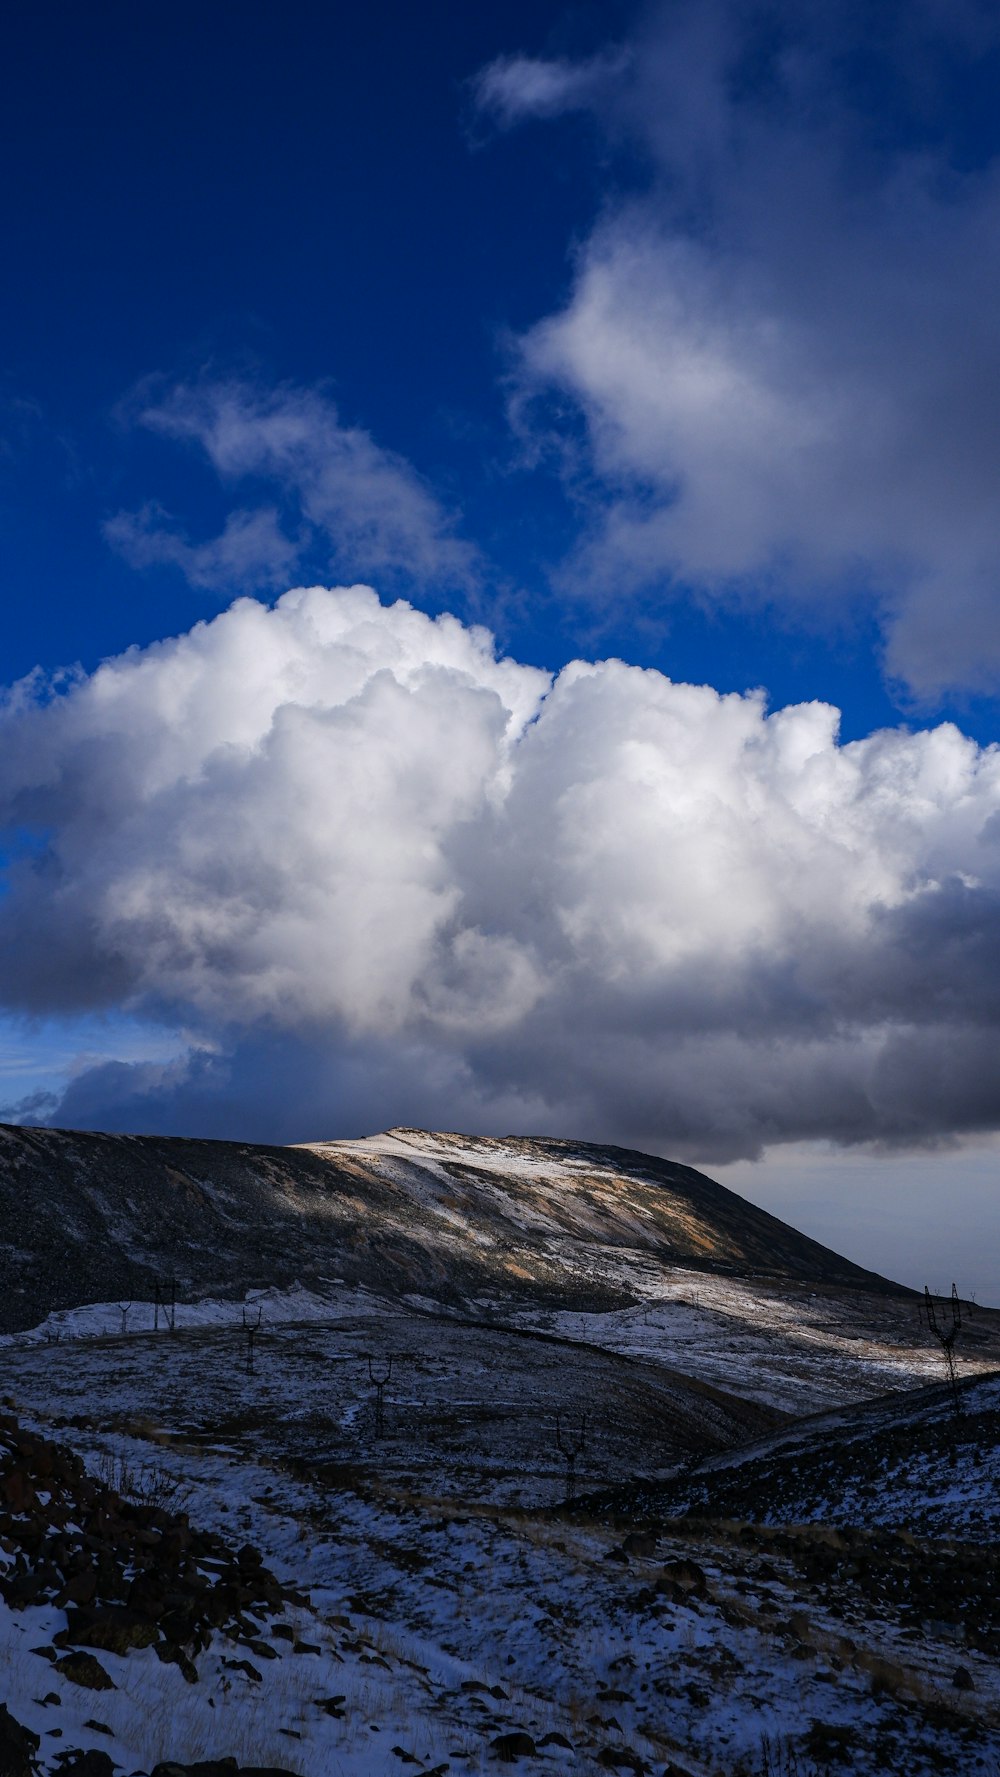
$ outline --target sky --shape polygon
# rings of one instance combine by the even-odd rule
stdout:
[[[397,1123],[614,1141],[692,1161],[856,1258],[905,1278],[1000,1298],[1000,1197],[993,1183],[1000,1112],[1000,522],[1000,15],[974,0],[804,7],[719,0],[364,7],[150,4],[82,8],[42,1],[7,20],[0,89],[6,277],[0,284],[0,1118],[285,1142],[361,1134]]]

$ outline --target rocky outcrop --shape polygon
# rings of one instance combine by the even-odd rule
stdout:
[[[192,1528],[185,1514],[127,1500],[88,1474],[75,1453],[20,1428],[13,1417],[0,1415],[0,1598],[14,1611],[46,1603],[64,1612],[65,1626],[53,1635],[51,1644],[31,1650],[70,1683],[95,1691],[114,1687],[99,1657],[152,1647],[161,1660],[176,1664],[192,1682],[197,1676],[197,1658],[217,1633],[232,1642],[234,1654],[259,1646],[260,1622],[279,1618],[287,1605],[303,1602],[301,1595],[279,1584],[250,1543],[233,1551],[218,1536]]]

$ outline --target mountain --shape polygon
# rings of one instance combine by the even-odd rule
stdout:
[[[0,1126],[0,1332],[29,1328],[52,1312],[92,1301],[151,1298],[157,1281],[175,1277],[182,1299],[212,1294],[240,1300],[248,1288],[299,1284],[321,1288],[335,1280],[458,1307],[520,1299],[557,1308],[610,1309],[654,1293],[666,1267],[900,1296],[900,1287],[849,1262],[691,1168],[625,1149],[549,1139],[489,1139],[398,1128],[369,1139],[284,1147]]]

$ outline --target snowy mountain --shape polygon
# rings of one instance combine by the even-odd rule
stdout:
[[[712,1274],[765,1277],[899,1295],[899,1288],[843,1259],[691,1168],[621,1149],[549,1140],[497,1140],[397,1129],[371,1139],[288,1148],[0,1126],[0,1331],[31,1327],[51,1312],[91,1301],[152,1296],[156,1282],[173,1275],[185,1296],[223,1295],[240,1300],[247,1288],[323,1284],[334,1277],[394,1295],[409,1292],[454,1305],[497,1295],[555,1307],[610,1308],[656,1293],[665,1268],[686,1267]]]

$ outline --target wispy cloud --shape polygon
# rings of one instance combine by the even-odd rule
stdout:
[[[237,585],[247,591],[288,585],[297,565],[302,545],[286,536],[274,506],[231,512],[220,535],[199,544],[192,544],[159,504],[151,501],[135,512],[120,512],[103,525],[106,540],[135,569],[167,564],[177,567],[194,586],[221,591]]]
[[[249,591],[285,584],[304,561],[320,559],[323,571],[351,578],[373,574],[421,585],[468,588],[477,580],[477,551],[457,534],[456,522],[408,462],[377,444],[366,430],[342,424],[336,406],[321,390],[286,385],[265,389],[246,380],[205,380],[139,391],[125,409],[130,421],[175,442],[199,449],[225,486],[260,490],[261,503],[236,506],[219,535],[196,543],[156,504],[112,516],[104,527],[109,542],[133,565],[174,564],[196,585]]]
[[[584,61],[574,61],[567,58],[542,59],[519,55],[501,55],[481,71],[472,82],[473,97],[480,111],[500,128],[508,128],[529,118],[552,118],[570,111],[591,107],[625,70],[629,59],[628,50],[610,50]]]

